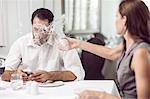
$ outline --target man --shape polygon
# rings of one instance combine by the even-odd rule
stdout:
[[[9,81],[10,81],[11,75],[12,73],[17,71],[23,78],[23,80],[31,80],[39,82],[46,82],[47,80],[51,80],[53,81],[58,80],[67,81],[80,80],[84,78],[84,71],[81,64],[80,59],[76,51],[77,50],[65,51],[60,51],[56,45],[56,43],[53,38],[55,36],[53,32],[48,32],[51,31],[52,27],[51,25],[54,17],[52,12],[49,10],[44,8],[40,8],[33,12],[31,20],[32,24],[32,33],[26,35],[20,38],[13,44],[11,48],[4,64],[5,66],[5,71],[2,76],[2,80]],[[30,70],[33,72],[30,76],[23,70],[27,69],[25,70]]]

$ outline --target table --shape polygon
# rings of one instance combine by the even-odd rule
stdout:
[[[39,87],[39,94],[35,95],[33,95],[27,94],[26,90],[25,88],[18,90],[15,91],[10,88],[10,82],[8,82],[0,81],[0,87],[4,87],[5,85],[5,89],[0,89],[0,99],[31,99],[62,99],[78,99],[76,93],[83,90],[87,89],[89,90],[104,91],[111,94],[119,96],[119,93],[115,83],[113,80],[85,80],[81,81],[66,82],[65,81],[63,86],[53,87]]]

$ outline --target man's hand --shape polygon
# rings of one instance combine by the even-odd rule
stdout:
[[[11,74],[15,72],[14,71],[6,70],[5,70],[1,77],[2,80],[6,81],[10,81],[11,77]]]
[[[27,81],[30,80],[29,77],[29,75],[21,69],[19,68],[17,71],[18,74],[22,76],[23,81]]]
[[[48,79],[49,81],[49,73],[46,71],[39,70],[34,72],[33,71],[33,75],[32,73],[31,76],[29,78],[34,81],[41,82],[42,83],[47,81]]]
[[[76,79],[76,77],[72,72],[68,71],[51,71],[49,72],[41,70],[40,70],[33,72],[33,74],[30,74],[32,75],[28,78],[34,81],[41,82],[46,82],[47,80],[56,81],[60,80],[63,81],[72,81]]]

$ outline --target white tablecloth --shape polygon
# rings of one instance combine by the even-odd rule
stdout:
[[[53,87],[39,87],[39,94],[35,95],[32,95],[28,94],[25,87],[23,89],[17,90],[15,91],[11,89],[10,84],[10,83],[2,81],[0,81],[0,87],[6,88],[4,89],[0,89],[0,99],[77,99],[77,97],[76,93],[80,92],[81,91],[86,89],[91,90],[104,91],[111,94],[119,96],[119,94],[116,85],[113,80],[84,80],[82,81],[66,82],[65,82],[63,86]]]

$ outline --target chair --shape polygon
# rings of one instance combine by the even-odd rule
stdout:
[[[2,62],[3,63],[5,59],[1,58],[0,59],[0,75],[2,75],[5,69],[6,68],[2,66]]]
[[[81,53],[81,60],[83,67],[85,71],[85,78],[83,79],[88,80],[95,80],[104,79],[104,76],[102,74],[102,70],[105,60],[105,59],[101,57],[91,53],[83,50]],[[98,33],[94,35],[96,36],[95,37],[88,40],[88,42],[100,45],[105,45],[104,40],[104,39],[99,38],[102,36],[100,35],[102,34]]]

